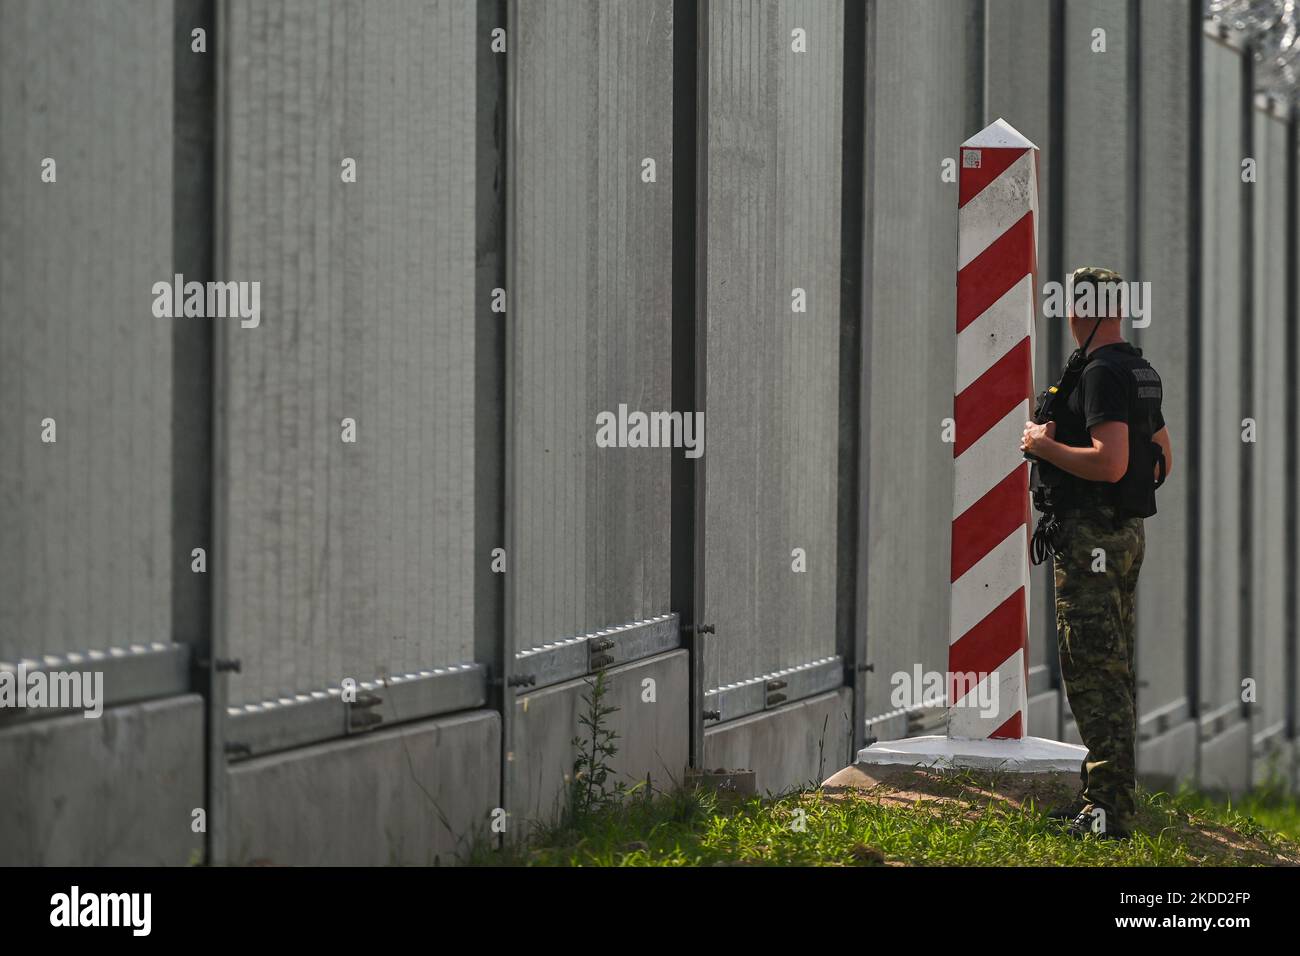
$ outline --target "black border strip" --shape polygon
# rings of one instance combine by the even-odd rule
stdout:
[[[213,728],[211,672],[213,624],[212,575],[191,573],[191,549],[204,547],[210,563],[215,560],[213,533],[214,383],[214,325],[211,321],[173,323],[172,468],[171,507],[172,529],[172,582],[171,639],[190,646],[189,686],[205,697],[204,755],[219,747]],[[215,279],[216,137],[216,36],[214,0],[177,0],[174,10],[173,37],[173,127],[172,244],[174,272],[204,283]],[[207,53],[193,53],[191,32],[198,27],[206,31]],[[204,760],[203,794],[211,794],[214,769],[211,760]],[[205,857],[212,858],[212,825],[205,832]]]
[[[672,316],[672,408],[685,414],[704,410],[705,266],[706,262],[707,136],[707,4],[692,0],[673,0]],[[670,602],[678,617],[690,651],[689,749],[691,767],[703,767],[703,726],[704,674],[697,614],[703,603],[703,458],[688,459],[683,448],[674,449],[671,462],[670,545]]]
[[[862,246],[860,364],[862,372],[858,417],[860,432],[858,462],[861,502],[857,517],[857,556],[855,602],[856,616],[853,726],[854,752],[875,742],[876,738],[867,734],[866,721],[869,708],[869,683],[866,677],[873,667],[870,661],[870,638],[868,625],[870,517],[872,408],[870,383],[872,364],[872,306],[874,235],[874,206],[873,202],[875,145],[873,125],[876,84],[876,30],[871,18],[876,9],[874,1],[866,12],[864,43],[862,210]]]
[[[1066,17],[1064,0],[1052,0],[1049,21],[1049,37],[1050,41],[1048,95],[1049,110],[1048,133],[1051,166],[1047,199],[1048,224],[1047,273],[1050,281],[1064,281],[1065,215],[1065,178],[1068,161],[1065,148],[1066,83],[1065,56]],[[1045,661],[1049,671],[1051,687],[1056,690],[1056,733],[1061,736],[1065,728],[1066,696],[1060,668],[1055,616],[1047,613],[1040,625],[1046,652]],[[1057,380],[1061,373],[1066,330],[1064,319],[1048,323],[1046,377],[1049,382]],[[1054,606],[1054,581],[1050,572],[1043,576],[1052,589],[1048,607]]]
[[[1240,282],[1240,377],[1239,390],[1240,416],[1253,418],[1255,345],[1254,286],[1255,228],[1254,183],[1240,182],[1238,186],[1241,204],[1240,231],[1238,239]],[[1242,676],[1253,674],[1253,618],[1252,595],[1254,572],[1254,504],[1255,444],[1243,443],[1239,463],[1239,578],[1239,665]],[[1254,130],[1255,112],[1253,46],[1248,44],[1240,56],[1241,72],[1241,156],[1256,158]],[[1249,723],[1251,719],[1251,705],[1243,701],[1240,707],[1241,717]]]
[[[860,469],[863,458],[864,426],[860,417],[864,375],[863,333],[864,297],[864,172],[866,53],[866,4],[847,2],[844,6],[844,28],[842,110],[841,224],[838,460],[837,475],[837,652],[845,664],[845,683],[853,688],[849,742],[852,749],[848,760],[864,745],[865,729],[864,673],[858,670],[862,649],[857,635],[864,631],[865,579],[859,594],[858,581],[865,578],[866,568],[859,540],[859,503],[867,501],[869,476]]]
[[[1204,29],[1201,0],[1187,0],[1191,12],[1189,27],[1189,114],[1187,118],[1189,132],[1188,235],[1188,287],[1187,292],[1188,370],[1193,383],[1199,379],[1202,360],[1203,321],[1202,272],[1203,255],[1204,101]],[[1201,390],[1193,384],[1188,390],[1186,501],[1186,587],[1187,603],[1186,650],[1186,694],[1190,716],[1197,721],[1203,712],[1200,684],[1200,579],[1201,553],[1200,507],[1202,460],[1201,430],[1203,417]],[[1199,779],[1200,745],[1196,749],[1197,774]]]
[[[506,692],[504,681],[512,657],[505,625],[505,575],[492,571],[491,551],[504,545],[506,530],[506,329],[511,301],[508,294],[506,315],[491,312],[493,289],[506,289],[507,231],[506,119],[508,104],[507,59],[513,37],[507,35],[507,54],[493,53],[490,42],[492,30],[507,23],[506,0],[478,0],[476,14],[475,273],[475,367],[474,376],[475,456],[474,636],[475,660],[489,665],[488,706],[500,709],[502,722],[501,807],[507,807],[508,742],[515,698]]]
[[[1297,328],[1300,316],[1296,301],[1300,291],[1300,226],[1297,221],[1297,206],[1300,201],[1300,110],[1293,104],[1289,113],[1286,143],[1287,168],[1285,261],[1291,266],[1286,271],[1285,287],[1286,359],[1288,367],[1294,367],[1300,338]],[[1287,375],[1284,386],[1287,429],[1285,473],[1288,478],[1284,510],[1285,566],[1293,574],[1300,556],[1297,550],[1297,503],[1295,490],[1300,462],[1297,450],[1300,433],[1297,418],[1300,408],[1296,375]],[[1300,610],[1296,587],[1285,587],[1285,685],[1288,689],[1286,705],[1286,736],[1293,741],[1300,729],[1297,725],[1300,691],[1297,687],[1297,657],[1298,653],[1296,617]]]
[[[1128,248],[1127,279],[1140,280],[1144,264],[1141,252],[1142,242],[1142,148],[1141,128],[1143,101],[1141,59],[1141,18],[1138,0],[1128,0],[1126,11],[1126,82],[1129,92],[1129,101],[1126,119],[1126,137],[1128,148],[1127,165],[1126,203],[1129,212],[1126,223]],[[1137,345],[1141,345],[1141,331],[1129,327]]]

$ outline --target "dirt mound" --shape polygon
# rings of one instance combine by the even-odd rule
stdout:
[[[983,814],[990,804],[1030,814],[1040,814],[1073,803],[1079,783],[1078,774],[1065,772],[1023,773],[941,769],[921,767],[857,764],[841,770],[823,783],[822,798],[831,801],[863,798],[885,806],[965,808],[971,817]],[[1175,840],[1191,852],[1211,859],[1229,857],[1236,863],[1259,865],[1300,865],[1300,851],[1294,843],[1273,843],[1258,835],[1239,832],[1227,826],[1140,794],[1136,831]]]

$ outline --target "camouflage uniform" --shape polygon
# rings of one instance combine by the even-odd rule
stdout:
[[[1117,516],[1114,506],[1096,503],[1086,510],[1072,510],[1061,515],[1061,532],[1054,561],[1059,659],[1068,699],[1081,739],[1089,751],[1081,767],[1081,800],[1106,810],[1105,829],[1112,834],[1128,832],[1134,817],[1136,761],[1135,592],[1145,547],[1143,518]],[[1099,562],[1093,552],[1100,547],[1104,555],[1104,570],[1092,570]]]

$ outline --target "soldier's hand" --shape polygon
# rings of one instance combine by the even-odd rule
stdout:
[[[1026,423],[1020,447],[1021,452],[1035,453],[1041,446],[1043,442],[1053,440],[1055,431],[1055,422],[1049,422],[1045,424],[1037,424],[1031,421]]]

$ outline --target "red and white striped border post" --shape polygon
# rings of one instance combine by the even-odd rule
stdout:
[[[1023,739],[1027,734],[1028,617],[1030,512],[1028,486],[1029,468],[1018,449],[1022,430],[1032,411],[1034,338],[1037,286],[1038,148],[1000,118],[962,145],[960,153],[956,349],[954,479],[948,693],[948,737],[966,739]],[[989,699],[987,681],[997,683],[997,712],[987,715],[975,702]]]

